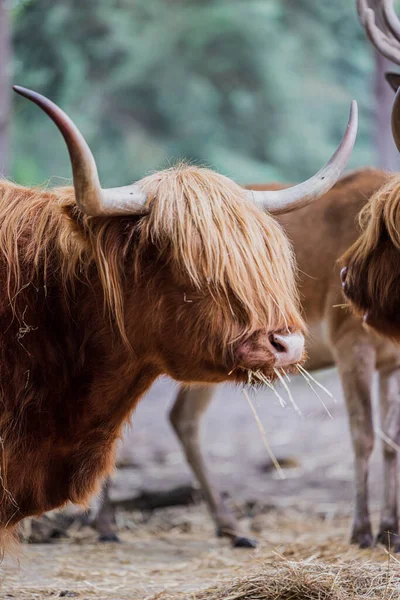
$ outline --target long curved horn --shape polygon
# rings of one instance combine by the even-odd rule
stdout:
[[[400,87],[396,93],[395,98],[392,109],[391,121],[392,129],[392,133],[394,141],[399,152],[400,152]]]
[[[95,160],[91,151],[83,136],[69,117],[54,103],[45,97],[31,90],[18,86],[13,86],[14,91],[34,102],[53,120],[63,136],[69,152],[72,168],[76,202],[83,213],[92,216],[111,216],[135,214],[143,214],[147,212],[145,207],[146,195],[137,184],[118,188],[102,189],[100,183]]]
[[[394,0],[357,0],[357,9],[360,22],[366,32],[368,37],[377,50],[384,56],[395,63],[400,65],[400,23],[394,8]]]
[[[326,193],[337,182],[345,168],[349,159],[356,139],[358,123],[358,109],[356,101],[352,101],[349,118],[346,131],[339,146],[331,158],[321,170],[317,172],[314,176],[302,183],[286,189],[275,191],[259,191],[247,190],[248,197],[252,199],[264,209],[272,214],[284,214],[301,208],[316,200]]]
[[[400,39],[400,22],[398,17],[395,11],[394,4],[394,0],[383,0],[382,7],[382,13],[384,17],[387,26],[397,41]]]

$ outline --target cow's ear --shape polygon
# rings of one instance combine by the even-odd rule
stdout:
[[[400,86],[400,74],[398,73],[387,72],[386,74],[385,72],[385,77],[387,81],[395,92],[397,92],[397,91]]]

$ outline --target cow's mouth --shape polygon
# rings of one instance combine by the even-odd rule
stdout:
[[[273,365],[266,367],[249,369],[243,366],[238,366],[232,369],[228,374],[228,378],[234,382],[244,384],[253,387],[272,386],[275,382],[280,380],[288,375],[294,375],[299,374],[298,365],[301,365],[305,361],[301,360],[283,369]]]

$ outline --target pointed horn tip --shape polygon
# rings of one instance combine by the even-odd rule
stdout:
[[[358,118],[358,104],[356,100],[352,100],[351,102],[350,113],[350,118],[352,118],[353,116],[354,119]]]
[[[12,87],[13,91],[14,91],[18,94],[29,99],[30,99],[35,96],[39,96],[40,95],[32,90],[31,90],[22,86],[17,85],[13,85]]]
[[[22,86],[17,85],[13,85],[12,88],[16,93],[20,93],[24,91],[25,89],[27,89]]]

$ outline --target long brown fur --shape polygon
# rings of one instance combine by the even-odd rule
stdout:
[[[125,422],[142,394],[162,372],[182,381],[216,382],[240,377],[231,373],[242,337],[256,347],[269,331],[300,330],[304,324],[298,311],[292,250],[279,225],[245,198],[241,188],[229,180],[206,169],[181,165],[139,181],[148,194],[148,214],[142,217],[94,218],[83,216],[75,204],[73,188],[29,189],[7,182],[0,183],[0,433],[1,439],[0,530],[8,532],[25,516],[39,514],[68,502],[86,502],[97,486],[98,479],[112,468],[115,443]],[[263,350],[262,363],[267,372],[272,371],[274,357]]]
[[[293,325],[301,328],[304,324],[295,315],[298,308],[298,300],[294,277],[289,275],[295,270],[293,256],[281,228],[273,218],[246,199],[243,189],[230,180],[210,170],[181,164],[177,167],[149,176],[140,182],[148,197],[148,205],[152,209],[148,218],[143,219],[138,242],[139,255],[147,250],[149,239],[158,248],[160,255],[173,263],[200,293],[211,293],[222,305],[226,315],[232,315],[232,294],[236,301],[251,333],[262,324],[268,328],[279,323],[282,329],[289,327],[285,315],[289,314]],[[116,219],[83,217],[76,208],[73,188],[60,188],[49,191],[38,188],[30,190],[4,182],[0,210],[0,249],[8,264],[7,288],[11,304],[22,287],[42,276],[45,286],[48,274],[57,265],[64,289],[68,290],[76,280],[86,277],[91,264],[95,264],[100,276],[106,304],[120,331],[124,335],[124,303],[121,280],[124,276],[124,265],[131,238],[126,234],[117,247],[107,244],[107,231],[116,224]],[[31,271],[22,281],[20,262],[31,267]]]

